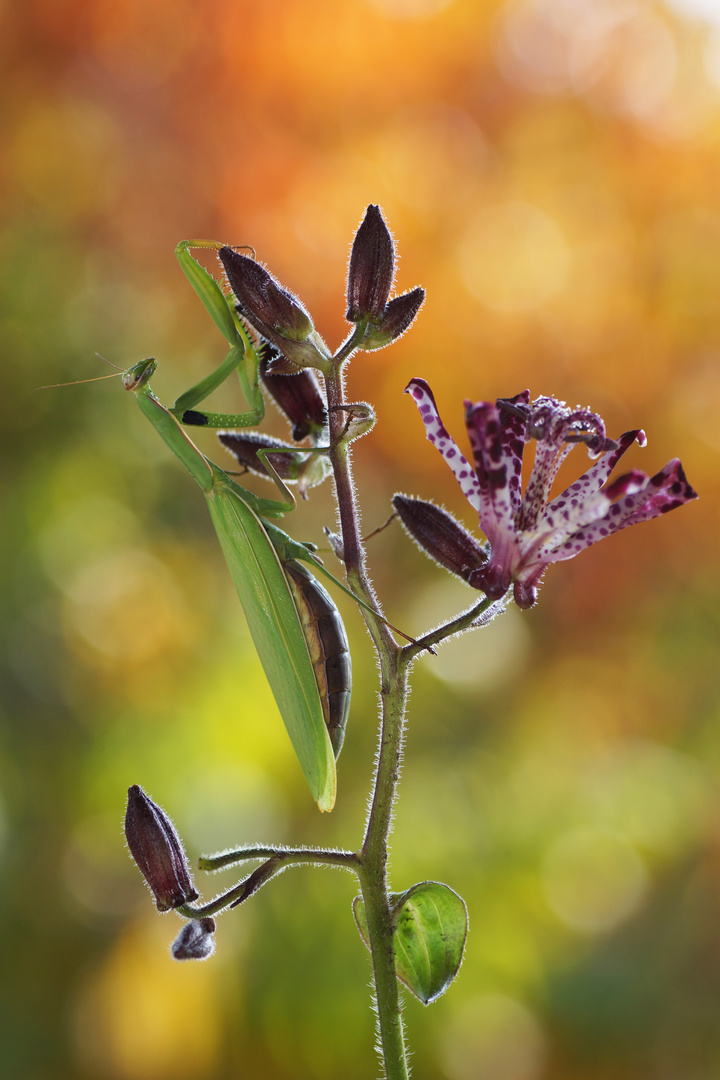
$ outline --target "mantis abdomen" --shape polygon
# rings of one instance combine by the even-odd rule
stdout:
[[[352,677],[350,652],[344,625],[334,601],[322,585],[300,564],[294,560],[282,564],[304,632],[322,703],[325,721],[336,760],[343,745],[346,724],[350,706]]]

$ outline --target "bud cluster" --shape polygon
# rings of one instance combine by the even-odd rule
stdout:
[[[312,319],[298,298],[285,288],[258,262],[230,246],[222,246],[218,253],[239,314],[273,349],[268,375],[290,375],[308,367],[328,372],[331,355],[325,343],[315,330]],[[347,280],[347,320],[358,327],[358,335],[352,346],[367,351],[383,348],[404,333],[412,323],[424,300],[424,290],[419,287],[390,300],[395,271],[395,252],[391,235],[378,206],[370,204],[353,241]]]
[[[347,286],[347,320],[352,323],[365,325],[365,333],[358,347],[365,351],[376,350],[384,347],[403,334],[412,323],[424,300],[424,290],[419,287],[392,299],[388,300],[394,279],[395,259],[393,240],[378,206],[370,205],[356,235],[351,252]]]

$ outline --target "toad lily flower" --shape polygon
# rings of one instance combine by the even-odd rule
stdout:
[[[679,460],[674,459],[653,477],[635,469],[606,484],[615,465],[634,442],[644,447],[646,440],[642,430],[627,431],[617,442],[607,439],[602,418],[585,409],[572,409],[548,396],[530,402],[529,391],[495,402],[466,403],[466,423],[476,468],[472,468],[442,424],[432,392],[425,380],[413,379],[407,387],[419,409],[428,439],[442,454],[471,505],[478,512],[480,525],[488,540],[487,561],[480,560],[465,579],[493,600],[502,598],[512,584],[515,603],[525,609],[536,603],[538,585],[548,565],[571,558],[598,541],[630,525],[655,518],[697,497],[687,480]],[[577,442],[586,444],[590,458],[599,459],[587,472],[552,500],[548,497],[560,466]],[[534,465],[524,495],[521,490],[521,474],[524,445],[532,439],[537,441]]]

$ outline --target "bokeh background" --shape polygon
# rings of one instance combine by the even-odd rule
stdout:
[[[381,204],[399,245],[398,289],[424,284],[428,299],[414,330],[392,349],[357,358],[349,375],[352,396],[375,403],[379,423],[354,454],[367,531],[384,521],[396,489],[436,499],[474,524],[402,389],[414,374],[430,380],[448,427],[462,439],[462,400],[511,395],[525,387],[598,409],[612,434],[643,425],[650,444],[625,458],[652,473],[678,454],[702,500],[549,570],[538,607],[506,617],[418,663],[392,862],[394,889],[427,878],[445,880],[468,900],[471,930],[458,983],[427,1011],[412,998],[406,1010],[416,1080],[710,1080],[720,1073],[720,716],[718,705],[718,485],[720,467],[720,3],[684,0],[262,0],[7,0],[0,5],[3,443],[0,861],[1,948],[0,1071],[9,1080],[210,1080],[233,1077],[291,1080],[375,1077],[368,958],[351,920],[352,878],[336,873],[295,869],[219,924],[217,957],[205,964],[173,964],[167,949],[180,923],[157,915],[122,842],[125,789],[138,782],[173,815],[192,856],[248,841],[358,845],[375,747],[375,664],[357,612],[341,601],[354,648],[356,687],[334,814],[321,817],[312,804],[264,682],[199,492],[115,381],[37,392],[37,386],[105,374],[96,352],[122,368],[149,354],[159,358],[156,391],[168,402],[222,359],[223,342],[174,262],[175,242],[200,235],[248,245],[306,304],[331,345],[344,338],[344,276],[351,238],[369,201]],[[372,569],[393,621],[417,633],[467,604],[469,593],[417,553],[395,525],[371,542]],[[295,514],[294,535],[318,541],[334,514],[324,489]],[[587,467],[580,450],[564,476]],[[239,409],[232,386],[220,400]]]

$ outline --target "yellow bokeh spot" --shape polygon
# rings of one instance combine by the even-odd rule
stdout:
[[[183,598],[168,570],[157,560],[141,549],[125,549],[99,559],[82,568],[67,588],[66,626],[95,650],[107,657],[128,663],[144,660],[186,641],[190,632],[190,622]]]
[[[104,967],[86,985],[76,1005],[74,1020],[78,1052],[89,1073],[125,1080],[181,1080],[206,1076],[211,1072],[217,1055],[220,1023],[217,1001],[217,964],[172,961],[167,946],[172,935],[181,928],[181,922],[173,916],[130,927],[108,958]]]
[[[432,16],[448,6],[451,0],[368,0],[368,4],[391,18],[412,20]]]
[[[549,905],[560,919],[575,930],[589,934],[610,930],[622,922],[637,909],[646,891],[647,873],[638,853],[622,834],[603,829],[586,828],[574,830],[563,835],[552,845],[545,858],[543,873],[545,893]]]
[[[445,1074],[452,1080],[475,1080],[480,1077],[491,1077],[495,1080],[536,1080],[542,1073],[546,1054],[545,1037],[539,1023],[529,1010],[513,999],[502,994],[488,993],[467,1002],[452,1016],[442,1038],[441,1051]]]
[[[521,201],[507,201],[481,211],[469,225],[458,247],[460,274],[468,290],[490,308],[507,313],[526,311],[541,307],[564,287],[569,272],[570,255],[565,238],[553,219],[541,209]]]

